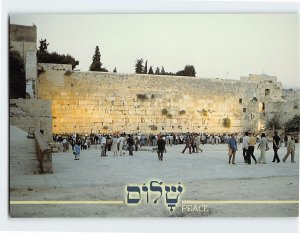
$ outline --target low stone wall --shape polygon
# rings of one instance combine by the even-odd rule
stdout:
[[[36,149],[39,162],[40,162],[40,166],[43,173],[53,173],[52,159],[52,155],[51,148],[48,144],[46,139],[45,138],[39,131],[35,130],[34,132]]]
[[[10,99],[10,124],[15,126],[27,132],[30,126],[36,129],[34,130],[42,131],[46,139],[50,142],[52,139],[52,113],[51,102],[50,100],[28,99]]]

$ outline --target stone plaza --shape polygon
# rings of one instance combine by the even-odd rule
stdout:
[[[228,165],[227,145],[223,144],[215,145],[202,145],[203,153],[184,154],[180,153],[184,145],[169,146],[162,162],[158,160],[156,152],[152,152],[152,147],[142,147],[141,151],[134,152],[134,156],[128,156],[128,150],[124,156],[113,156],[113,152],[109,151],[107,157],[100,157],[100,149],[93,146],[88,150],[81,151],[80,161],[75,161],[71,151],[65,152],[53,153],[53,174],[38,174],[33,140],[26,137],[27,133],[11,125],[10,170],[10,201],[55,201],[51,204],[10,204],[10,213],[11,217],[166,217],[170,216],[181,217],[197,217],[204,216],[221,217],[240,216],[298,216],[298,196],[299,184],[298,180],[299,168],[298,143],[296,149],[296,163],[292,164],[289,159],[284,163],[272,163],[273,151],[267,152],[267,164],[247,165],[243,163],[241,143],[236,158],[236,165]],[[152,180],[160,181],[173,184],[180,182],[184,188],[180,201],[173,212],[168,209],[162,199],[156,204],[150,202],[132,206],[126,203],[126,186],[130,184],[143,184]],[[107,201],[111,204],[57,204],[56,201]],[[200,211],[188,211],[182,207],[187,203],[193,203],[193,208],[201,208],[201,201],[207,205],[208,212],[204,213]],[[281,146],[278,156],[282,159],[286,152],[286,148]],[[255,157],[259,157],[259,150],[255,150]]]

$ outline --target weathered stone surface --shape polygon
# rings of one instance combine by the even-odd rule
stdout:
[[[105,125],[105,132],[123,131],[134,132],[139,131],[148,133],[185,131],[232,132],[248,130],[258,131],[262,128],[272,112],[280,112],[283,107],[278,109],[278,102],[287,103],[283,98],[281,83],[277,82],[276,77],[251,75],[247,77],[243,77],[239,80],[204,79],[203,78],[153,75],[143,74],[139,75],[92,72],[74,72],[70,75],[64,75],[64,71],[55,69],[55,65],[52,66],[48,64],[38,79],[39,99],[52,99],[53,121],[53,133],[71,133],[75,131],[80,133],[97,132],[102,132]],[[223,118],[229,118],[231,122],[231,128],[224,128],[223,123]],[[151,131],[153,125],[157,126],[157,130]],[[137,95],[144,95],[145,99],[140,99]],[[184,115],[178,114],[182,110],[186,111]],[[162,114],[163,109],[167,109],[167,114]]]

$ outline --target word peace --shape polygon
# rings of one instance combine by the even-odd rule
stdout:
[[[142,198],[142,192],[147,194],[147,203],[149,203],[149,194],[155,195],[156,197],[152,203],[157,204],[157,202],[164,194],[165,198],[165,201],[167,205],[170,209],[172,212],[178,202],[178,199],[180,195],[183,191],[183,187],[178,182],[178,186],[168,185],[164,185],[163,182],[153,181],[150,182],[148,186],[145,183],[141,186],[127,186],[127,203],[130,204],[139,204],[139,203]]]

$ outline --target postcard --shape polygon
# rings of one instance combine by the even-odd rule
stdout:
[[[81,217],[115,218],[150,217],[203,218],[226,217],[299,217],[299,113],[300,87],[298,78],[299,60],[298,52],[299,14],[282,14],[105,14],[11,13],[9,18],[9,215],[13,218],[48,218]]]

